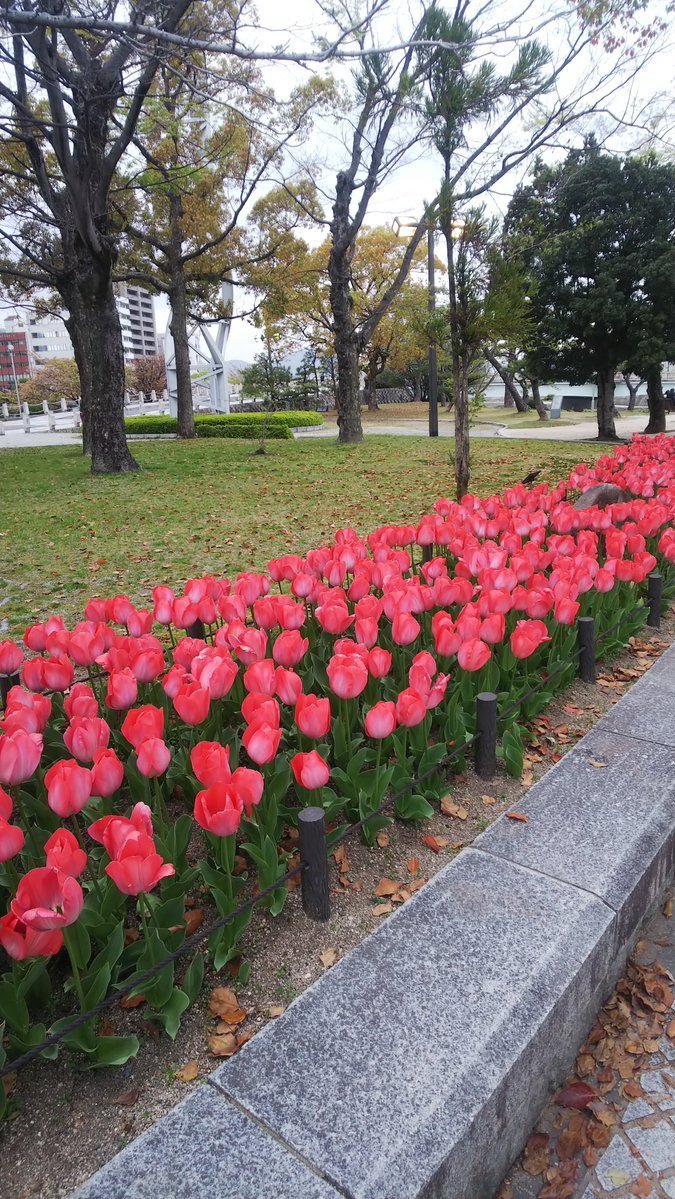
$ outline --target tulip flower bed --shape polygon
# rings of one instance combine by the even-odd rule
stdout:
[[[331,830],[359,820],[368,845],[393,817],[376,812],[390,789],[397,794],[393,814],[402,821],[424,821],[446,786],[444,759],[466,743],[475,730],[475,695],[482,690],[496,691],[502,710],[521,707],[505,724],[501,750],[508,771],[520,772],[524,745],[516,717],[531,718],[575,673],[577,615],[594,614],[599,637],[621,622],[621,633],[606,637],[606,649],[624,641],[643,621],[643,583],[657,565],[672,589],[675,558],[675,444],[664,438],[636,440],[552,488],[517,486],[489,499],[439,500],[417,525],[380,527],[363,540],[351,529],[338,530],[333,544],[271,560],[267,573],[242,572],[233,581],[212,577],[192,579],[178,596],[168,585],[154,588],[154,610],[138,609],[126,595],[90,599],[81,622],[69,630],[58,615],[25,630],[24,646],[0,642],[0,674],[10,681],[0,740],[0,883],[6,897],[0,936],[8,967],[0,982],[0,1018],[10,1059],[36,1046],[123,987],[143,996],[153,1018],[172,1038],[201,988],[205,956],[199,948],[177,962],[166,960],[189,936],[193,896],[208,892],[216,912],[225,917],[257,888],[273,916],[284,907],[289,861],[283,835],[306,804],[323,806]],[[138,1051],[136,1037],[101,1035],[93,1016],[62,1041],[91,1066],[120,1064]],[[607,509],[575,510],[567,496],[600,481],[616,483],[635,498]],[[216,972],[235,957],[251,908],[209,936],[208,951]]]

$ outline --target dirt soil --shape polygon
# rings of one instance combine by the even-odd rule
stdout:
[[[218,975],[208,973],[200,1000],[185,1017],[174,1043],[144,1018],[143,1007],[113,1014],[111,1031],[137,1032],[142,1042],[138,1057],[122,1068],[80,1072],[66,1052],[56,1062],[36,1061],[10,1080],[12,1108],[10,1121],[0,1128],[3,1199],[63,1199],[103,1164],[175,1105],[219,1063],[209,1048],[208,1037],[221,1035],[220,1047],[230,1051],[236,1039],[209,1009],[210,994],[217,985],[234,988],[241,1013],[235,1035],[240,1044],[281,1013],[291,1001],[373,930],[504,811],[517,804],[527,790],[587,732],[675,639],[675,613],[670,610],[658,632],[644,629],[627,650],[599,667],[598,684],[590,686],[577,681],[558,695],[530,727],[532,732],[522,779],[511,779],[500,765],[492,783],[481,782],[472,770],[452,777],[442,804],[452,815],[440,811],[422,825],[392,824],[372,850],[355,838],[338,849],[331,861],[332,917],[326,924],[314,923],[302,914],[299,890],[292,891],[282,914],[275,919],[265,910],[256,910],[241,948],[250,968],[250,979],[244,987],[228,967]]]

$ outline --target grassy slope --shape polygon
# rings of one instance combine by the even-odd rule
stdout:
[[[13,633],[55,611],[74,622],[90,595],[127,592],[138,604],[149,599],[152,586],[162,581],[177,586],[190,576],[207,573],[230,574],[249,567],[263,568],[271,556],[288,551],[302,552],[330,538],[337,527],[351,525],[364,534],[379,523],[417,520],[439,496],[452,494],[451,443],[420,438],[368,437],[361,446],[344,448],[329,440],[269,443],[266,457],[253,456],[253,443],[222,441],[133,443],[133,451],[143,469],[132,476],[92,477],[78,448],[65,447],[0,451],[0,620],[8,619]],[[578,460],[592,461],[600,451],[591,445],[493,441],[473,442],[473,489],[484,496],[522,478],[530,469],[544,467],[543,480],[556,482]]]

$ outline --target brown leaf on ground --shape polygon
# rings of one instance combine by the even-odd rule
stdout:
[[[208,1036],[207,1040],[209,1051],[213,1056],[220,1057],[228,1057],[233,1055],[236,1051],[238,1047],[236,1037],[231,1032],[226,1034],[212,1035]]]
[[[590,1169],[596,1166],[600,1158],[598,1150],[591,1146],[588,1146],[583,1153],[582,1158],[586,1167]]]
[[[598,1096],[591,1086],[584,1082],[575,1080],[555,1095],[554,1100],[558,1105],[569,1108],[581,1110],[590,1106],[590,1104],[597,1100]]]
[[[319,957],[324,967],[329,968],[336,963],[338,956],[337,950],[333,948],[328,948],[320,953]]]
[[[578,1154],[589,1145],[587,1126],[589,1121],[580,1113],[576,1113],[570,1120],[568,1127],[561,1133],[556,1144],[556,1151],[561,1160],[570,1160]]]
[[[132,1088],[120,1094],[112,1100],[112,1103],[117,1106],[129,1107],[134,1105],[137,1101],[140,1095],[140,1088]]]
[[[596,1064],[595,1059],[589,1054],[582,1054],[577,1059],[576,1066],[577,1074],[581,1077],[585,1077],[589,1075],[595,1070]]]
[[[393,911],[392,903],[385,903],[383,904],[379,904],[372,908],[371,915],[376,918],[382,917],[389,914]]]
[[[610,1143],[612,1135],[611,1129],[602,1125],[591,1123],[588,1129],[588,1133],[589,1139],[593,1145],[599,1148],[606,1148]]]
[[[199,1075],[199,1066],[197,1061],[193,1059],[187,1063],[175,1073],[176,1079],[184,1083],[195,1081]]]
[[[253,1030],[246,1030],[236,1035],[236,1045],[237,1049],[238,1049],[245,1044],[252,1038],[253,1034]]]
[[[596,768],[608,768],[608,763],[600,760],[590,759],[588,764]]]
[[[665,1032],[669,1039],[675,1039],[675,1018],[666,1026]]]
[[[421,864],[417,858],[413,857],[408,860],[406,865],[408,873],[414,876],[419,875],[421,868]]]
[[[229,1026],[235,1026],[243,1022],[246,1018],[247,1013],[243,1009],[237,1008],[230,1011],[224,1011],[221,1018],[219,1026],[219,1031],[224,1031]],[[220,1024],[224,1025],[225,1029],[220,1029]]]
[[[516,821],[523,823],[528,823],[529,821],[527,816],[522,813],[515,811],[510,811],[506,813],[507,818],[511,820]]]
[[[211,994],[209,1001],[209,1009],[212,1014],[225,1019],[227,1013],[234,1012],[239,1010],[239,1004],[235,992],[230,988],[221,986],[214,989]]]
[[[377,833],[376,840],[378,845],[382,848],[389,846],[390,842],[390,838],[388,833],[383,830]]]
[[[3,1076],[2,1081],[5,1096],[8,1097],[12,1094],[15,1089],[18,1076],[16,1070]]]
[[[374,895],[379,898],[383,898],[391,896],[395,894],[399,891],[401,884],[392,880],[387,878],[380,879],[380,881],[374,891]]]
[[[442,847],[436,837],[431,834],[421,836],[421,840],[424,845],[435,853],[440,853]]]
[[[547,1134],[541,1133],[533,1133],[527,1141],[522,1160],[522,1168],[528,1175],[535,1177],[543,1174],[549,1165],[549,1138]]]
[[[185,925],[185,933],[186,937],[193,935],[199,928],[202,924],[204,919],[204,910],[201,908],[194,908],[186,914]]]
[[[631,1186],[630,1193],[640,1199],[649,1199],[653,1192],[651,1182],[647,1179],[645,1175],[640,1175]]]
[[[447,816],[456,818],[463,821],[468,819],[469,814],[466,808],[457,804],[448,796],[441,798],[440,806],[441,812]]]
[[[673,914],[673,899],[671,895],[666,901],[663,908],[663,914],[665,918],[670,919]]]
[[[286,1009],[283,1005],[271,1005],[268,1010],[267,1008],[270,1018],[277,1018],[282,1015],[283,1015]]]
[[[146,1002],[144,995],[127,995],[120,1001],[119,1006],[124,1009],[134,1009],[140,1006]]]
[[[488,806],[492,806],[497,804],[497,800],[495,797],[488,795],[481,795],[481,801],[484,805]]]
[[[622,1089],[624,1096],[628,1098],[638,1098],[643,1096],[643,1091],[641,1085],[636,1081],[633,1080],[625,1083]]]
[[[588,1107],[599,1121],[608,1128],[614,1125],[618,1122],[617,1113],[599,1100],[589,1104]]]
[[[641,1041],[633,1040],[628,1040],[625,1045],[625,1051],[634,1056],[638,1056],[644,1054],[644,1046]]]

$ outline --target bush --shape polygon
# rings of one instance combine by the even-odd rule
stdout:
[[[323,424],[322,414],[310,411],[306,412],[289,411],[285,412],[199,415],[195,417],[197,437],[240,438],[257,438],[263,434],[270,439],[288,439],[292,437],[291,428],[296,427],[305,427]],[[125,425],[127,433],[142,435],[175,434],[177,429],[177,419],[166,415],[145,415],[126,419]]]

